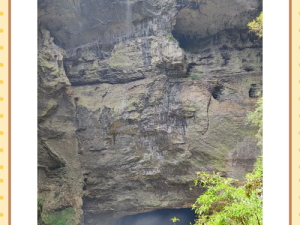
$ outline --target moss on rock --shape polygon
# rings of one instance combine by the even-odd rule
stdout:
[[[70,207],[63,210],[59,211],[48,212],[46,215],[45,214],[43,219],[45,222],[45,224],[54,225],[75,225],[77,224],[76,219],[76,213],[74,208]]]

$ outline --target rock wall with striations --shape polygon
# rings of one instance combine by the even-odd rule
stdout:
[[[262,42],[247,30],[247,23],[260,14],[261,0],[143,0],[39,0],[39,141],[39,195],[44,201],[46,214],[57,213],[70,208],[74,209],[74,224],[112,225],[122,216],[164,208],[178,208],[189,207],[202,190],[189,190],[196,171],[221,171],[224,175],[242,179],[245,174],[252,170],[255,161],[260,152],[254,136],[257,129],[247,124],[246,113],[254,110],[257,98],[262,92]]]
[[[81,165],[79,159],[79,150],[78,139],[76,135],[77,126],[76,111],[76,106],[71,94],[70,83],[65,73],[63,66],[63,58],[65,54],[64,50],[54,44],[49,32],[40,27],[39,31],[38,56],[38,152],[38,187],[39,197],[44,201],[44,211],[63,210],[70,207],[74,209],[75,218],[74,222],[78,223],[83,222],[82,199],[83,178]]]

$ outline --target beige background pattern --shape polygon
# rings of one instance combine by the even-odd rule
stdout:
[[[9,38],[9,0],[1,0],[0,3],[0,224],[5,225],[9,223],[9,169],[9,144],[8,146],[9,138],[9,101]]]
[[[291,197],[292,207],[291,218],[292,216],[292,224],[295,225],[300,224],[300,1],[296,0],[292,0],[292,7],[291,11],[292,21],[291,31],[292,39],[291,47],[292,57],[291,67],[292,71],[291,83],[292,91],[292,100],[291,98],[292,106],[291,116],[292,128],[291,132],[292,142],[291,149],[292,175],[291,179],[292,189]]]

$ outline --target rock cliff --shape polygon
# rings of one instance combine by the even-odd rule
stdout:
[[[245,174],[251,170],[259,152],[254,135],[258,129],[247,124],[246,113],[254,110],[256,99],[262,92],[262,42],[247,30],[247,23],[259,15],[262,5],[260,0],[92,0],[39,0],[39,41],[38,64],[39,135],[38,152],[39,196],[44,202],[44,210],[52,218],[68,214],[74,224],[114,225],[118,217],[163,208],[178,208],[189,207],[200,192],[188,190],[194,178],[195,171],[220,171],[226,176],[242,179]]]

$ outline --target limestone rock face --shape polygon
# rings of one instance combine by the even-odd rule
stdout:
[[[178,77],[187,76],[187,63],[183,51],[174,40],[170,40],[166,37],[159,37],[152,36],[144,38],[137,38],[132,41],[128,40],[116,44],[107,57],[98,57],[95,47],[87,46],[78,48],[75,53],[73,50],[68,51],[68,56],[65,60],[65,67],[67,75],[73,85],[78,85],[98,83],[108,83],[113,84],[122,83],[126,83],[163,74],[167,74],[171,77]]]
[[[176,21],[175,30],[182,34],[188,35],[192,37],[202,38],[211,35],[215,34],[221,30],[230,29],[244,29],[249,21],[255,16],[257,9],[261,10],[261,1],[253,0],[228,0],[224,1],[212,0],[211,1],[205,0],[177,0],[177,3],[180,9],[176,17]]]
[[[64,50],[57,46],[53,43],[48,31],[41,28],[39,31],[38,72],[38,119],[39,123],[38,130],[38,180],[39,196],[44,202],[44,211],[61,210],[68,207],[73,207],[77,218],[74,222],[79,224],[83,222],[82,199],[83,176],[78,154],[79,150],[78,141],[76,134],[76,106],[74,100],[71,95],[70,83],[64,72],[63,63]]]
[[[44,212],[62,211],[71,206],[75,210],[75,224],[114,225],[118,217],[163,208],[181,208],[190,206],[202,190],[190,190],[196,171],[221,171],[223,175],[241,179],[251,170],[260,150],[257,146],[255,136],[257,129],[247,123],[246,114],[254,110],[257,97],[262,94],[262,60],[261,41],[247,30],[247,23],[259,15],[262,1],[256,0],[176,0],[39,0],[39,50],[38,55],[39,71],[39,196],[44,202]]]

